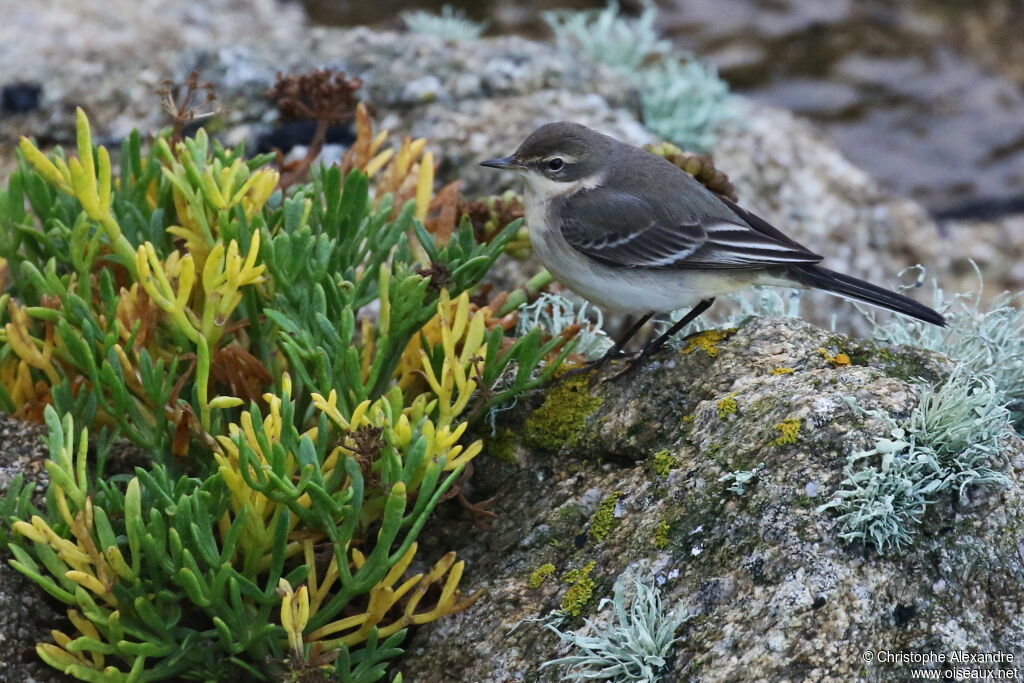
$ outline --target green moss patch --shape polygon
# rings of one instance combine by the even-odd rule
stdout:
[[[541,406],[534,411],[526,421],[526,442],[530,445],[550,451],[557,451],[563,446],[573,446],[577,444],[588,417],[603,404],[603,398],[591,396],[589,392],[589,377],[579,376],[560,381],[551,388]]]
[[[669,544],[669,538],[670,524],[666,521],[662,520],[657,525],[652,542],[655,548],[660,549],[666,548]]]
[[[735,399],[736,394],[732,393],[717,402],[717,409],[719,418],[723,419],[732,414],[736,413],[738,409],[738,405]]]
[[[676,466],[676,459],[666,448],[655,453],[652,458],[652,467],[655,474],[661,477],[668,476],[669,472]]]

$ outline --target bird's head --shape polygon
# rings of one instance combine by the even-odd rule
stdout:
[[[613,160],[612,156],[617,143],[611,138],[579,124],[568,122],[557,122],[543,125],[530,134],[512,155],[481,162],[482,166],[519,172],[524,178],[530,190],[546,196],[562,195],[576,190],[599,185]]]

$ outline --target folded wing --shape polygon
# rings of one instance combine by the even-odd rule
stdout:
[[[671,210],[659,209],[642,196],[603,188],[599,191],[582,191],[565,198],[556,210],[562,235],[569,245],[583,254],[608,266],[662,269],[743,269],[820,262],[822,257],[806,249],[757,217],[729,203],[709,217],[690,213],[683,209]]]

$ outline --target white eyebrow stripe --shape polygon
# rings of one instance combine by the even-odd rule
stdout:
[[[545,163],[553,159],[557,158],[561,159],[565,163],[570,164],[578,162],[578,158],[574,156],[569,155],[557,154],[552,155],[541,159],[542,163]]]

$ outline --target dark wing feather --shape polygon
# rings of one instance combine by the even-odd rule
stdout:
[[[587,256],[609,266],[663,269],[744,269],[819,262],[822,258],[789,239],[766,223],[730,204],[732,212],[722,211],[729,218],[688,215],[680,211],[671,214],[656,209],[643,197],[605,187],[597,191],[581,191],[562,199],[552,208],[563,237],[570,246]],[[761,229],[748,223],[747,216],[751,216],[768,228]]]

